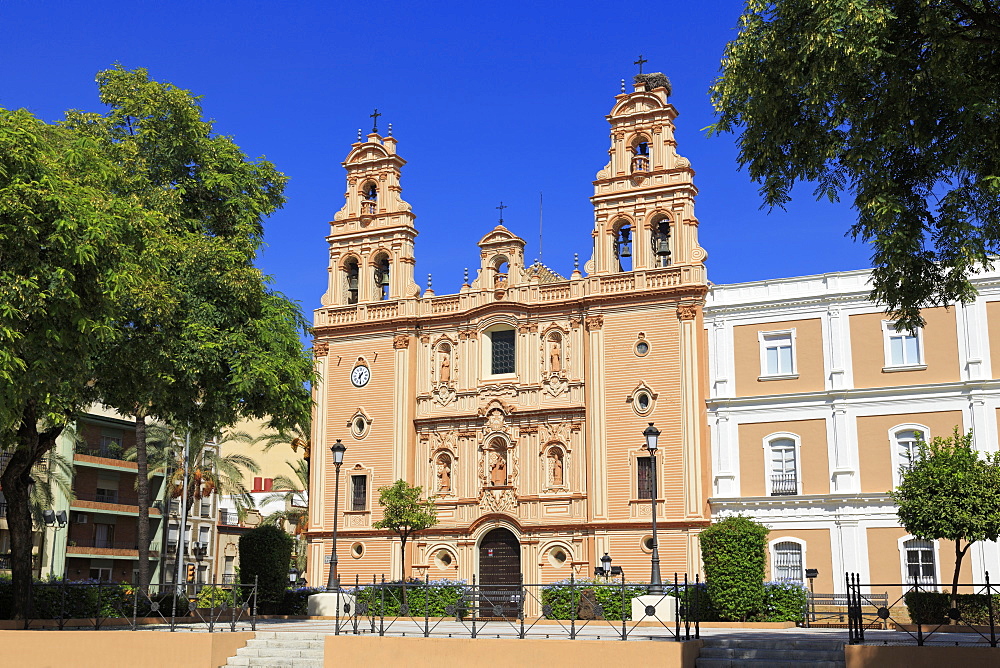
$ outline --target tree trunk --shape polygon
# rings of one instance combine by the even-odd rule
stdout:
[[[34,403],[29,401],[22,410],[21,423],[18,428],[15,449],[9,462],[0,479],[0,483],[8,506],[7,519],[11,545],[11,560],[13,599],[13,619],[23,619],[31,615],[33,570],[32,565],[32,523],[29,493],[30,475],[33,467],[47,451],[51,449],[62,430],[62,426],[51,428],[43,432],[38,432],[37,415]]]
[[[402,590],[402,601],[403,605],[407,605],[407,588],[406,590],[407,572],[405,554],[405,546],[407,538],[406,534],[401,534],[401,568]]]
[[[137,536],[138,544],[138,573],[140,590],[144,595],[148,590],[150,580],[149,563],[149,555],[150,533],[149,510],[150,505],[148,471],[145,412],[140,408],[135,410],[136,440],[137,484],[136,486],[138,509]],[[166,515],[166,509],[162,509],[161,514],[161,523]]]
[[[965,548],[960,548],[960,539],[955,539],[955,568],[953,576],[951,599],[951,607],[957,607],[957,598],[961,566],[965,554],[971,545],[971,542],[967,542]]]

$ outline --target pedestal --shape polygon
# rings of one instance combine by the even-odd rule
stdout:
[[[673,623],[676,618],[676,606],[674,597],[665,594],[663,595],[647,595],[631,598],[631,618],[633,622],[640,621],[667,623]]]
[[[339,617],[348,617],[354,614],[355,604],[355,596],[345,593],[327,592],[325,593],[320,593],[309,596],[307,606],[308,616],[338,617],[338,602],[339,604]]]

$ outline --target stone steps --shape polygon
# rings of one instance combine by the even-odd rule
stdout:
[[[705,643],[696,662],[696,668],[845,668],[843,641],[812,639],[752,639],[712,638],[703,638]]]
[[[227,667],[287,668],[323,668],[324,661],[325,634],[297,632],[257,632],[254,638],[248,641],[246,646],[238,650],[236,656],[230,657],[226,664]]]

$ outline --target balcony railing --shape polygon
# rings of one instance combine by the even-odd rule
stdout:
[[[76,545],[68,545],[67,550],[70,551],[75,547],[93,548],[100,549],[133,550],[137,551],[139,549],[137,541],[117,541],[106,539],[93,538],[89,539],[76,539],[72,541]],[[160,546],[158,542],[152,542],[149,546],[150,552],[159,552]]]
[[[110,490],[106,490],[101,492],[76,491],[75,495],[78,500],[82,500],[103,503],[110,503],[135,506],[139,504],[136,496],[121,493],[120,491]]]
[[[236,574],[222,574],[222,584],[232,584],[236,583]]]
[[[89,444],[77,445],[76,453],[79,454],[118,460],[125,461],[125,449],[115,444],[109,444],[102,446]]]
[[[0,571],[7,570],[11,570],[12,554],[6,554],[0,555]],[[32,569],[36,569],[40,567],[41,561],[41,555],[33,554],[31,559]]]
[[[219,510],[219,523],[222,525],[230,525],[235,526],[239,524],[238,514],[235,511]]]
[[[794,472],[787,474],[775,474],[771,476],[771,495],[775,496],[794,495],[798,494],[798,485],[797,476]]]

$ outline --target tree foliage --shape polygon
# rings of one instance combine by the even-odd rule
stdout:
[[[404,580],[406,576],[405,546],[409,537],[415,533],[433,526],[437,524],[435,504],[429,499],[421,499],[422,487],[409,485],[405,480],[399,479],[391,486],[379,488],[379,504],[383,510],[383,518],[373,524],[373,528],[390,530],[399,535],[401,540],[401,561]]]
[[[765,526],[749,518],[741,516],[732,516],[713,524],[699,534],[703,562],[709,597],[714,608],[724,621],[748,621],[751,617],[761,614],[765,608],[765,593],[764,582],[766,563],[766,542],[769,531]]]
[[[970,299],[976,294],[968,276],[1000,250],[1000,131],[996,119],[1000,107],[1000,7],[991,0],[748,0],[736,39],[727,45],[719,78],[710,91],[718,116],[712,132],[739,132],[739,162],[758,183],[766,206],[784,206],[796,181],[814,181],[816,197],[837,200],[841,192],[851,193],[858,216],[850,234],[873,245],[873,299],[884,304],[906,329],[921,325],[920,307]]]
[[[996,541],[1000,535],[1000,453],[985,455],[976,451],[972,442],[972,432],[963,435],[956,427],[951,437],[934,437],[930,444],[918,443],[920,455],[909,467],[900,469],[900,484],[891,494],[898,507],[897,513],[902,526],[915,537],[926,540],[943,539],[955,542],[955,568],[953,576],[952,596],[956,596],[962,560],[971,545],[976,542],[986,540]]]

